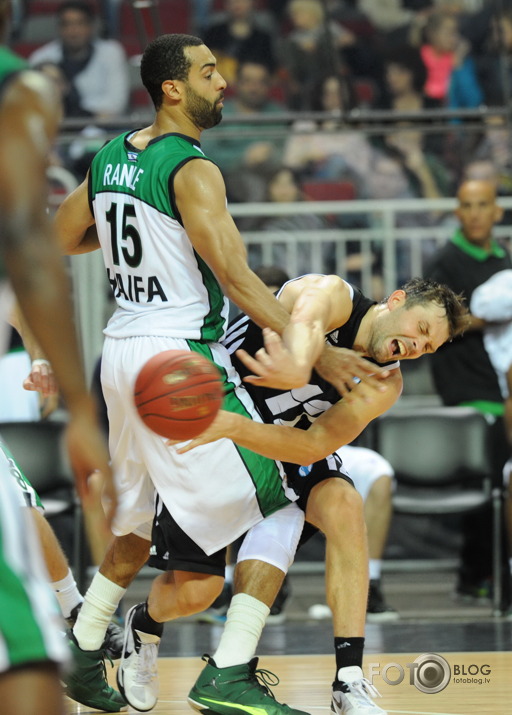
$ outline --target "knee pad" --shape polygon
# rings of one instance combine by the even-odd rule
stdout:
[[[259,522],[248,531],[238,553],[237,562],[252,559],[263,561],[272,565],[286,573],[293,562],[298,543],[301,535],[304,523],[304,513],[296,504],[292,503]]]

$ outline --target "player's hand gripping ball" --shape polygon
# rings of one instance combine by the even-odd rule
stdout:
[[[135,404],[140,417],[151,430],[164,437],[175,440],[189,440],[199,435],[212,423],[221,406],[223,398],[223,387],[219,370],[213,363],[198,353],[176,350],[168,350],[154,356],[141,368],[135,383],[134,394]]]

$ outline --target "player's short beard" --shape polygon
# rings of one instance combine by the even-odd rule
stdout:
[[[218,108],[215,103],[210,102],[196,93],[187,82],[186,86],[187,108],[189,116],[195,125],[203,129],[208,129],[217,125],[222,120],[222,108]]]

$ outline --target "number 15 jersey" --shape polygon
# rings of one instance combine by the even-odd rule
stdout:
[[[227,324],[228,304],[212,271],[195,251],[183,226],[175,202],[173,185],[176,172],[190,160],[209,161],[203,153],[198,142],[184,135],[171,133],[154,138],[142,151],[129,143],[134,131],[119,136],[104,146],[93,159],[89,175],[89,198],[97,229],[109,281],[118,305],[104,332],[114,338],[155,335],[216,342],[222,339]]]

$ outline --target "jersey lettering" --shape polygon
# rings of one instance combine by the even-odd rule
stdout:
[[[160,282],[156,276],[149,276],[145,285],[144,278],[139,275],[126,274],[124,277],[119,273],[112,274],[109,268],[107,268],[107,276],[113,292],[116,298],[122,297],[132,302],[143,303],[151,303],[158,296],[161,302],[168,302],[168,298]]]
[[[137,165],[116,164],[114,169],[114,164],[106,164],[103,176],[103,185],[108,186],[114,185],[121,186],[125,186],[134,191],[136,185],[144,171],[143,169],[136,166]]]

